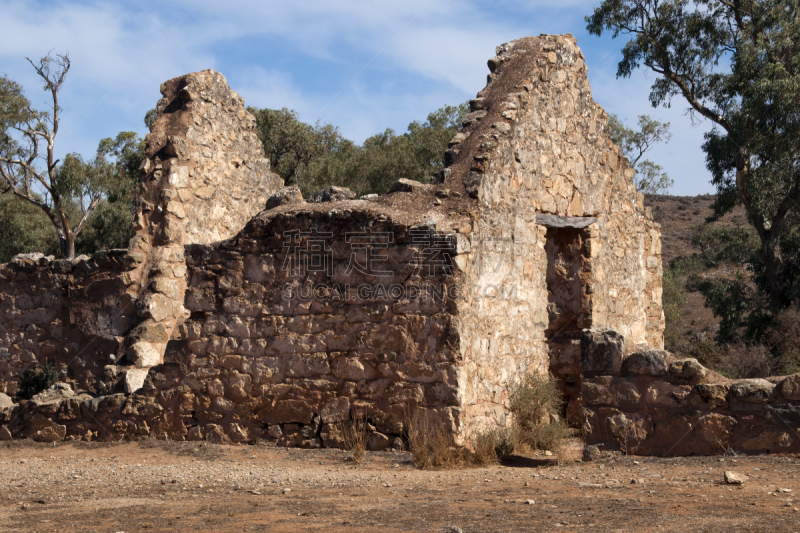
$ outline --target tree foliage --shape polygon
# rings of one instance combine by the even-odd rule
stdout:
[[[616,115],[610,115],[608,123],[611,138],[622,150],[636,172],[634,182],[637,190],[645,194],[666,194],[674,183],[660,165],[648,160],[641,160],[642,156],[656,144],[660,142],[669,142],[672,136],[669,130],[669,123],[661,123],[646,115],[638,116],[638,131],[630,128],[620,121]]]
[[[95,158],[87,162],[77,155],[69,154],[59,171],[65,173],[104,172],[108,180],[109,186],[104,197],[99,202],[75,241],[76,254],[90,254],[98,250],[114,248],[125,248],[133,233],[133,216],[136,196],[139,186],[138,168],[144,156],[144,142],[134,132],[122,132],[114,139],[108,138],[100,141]],[[48,255],[59,254],[59,240],[52,223],[40,208],[8,192],[0,195],[0,226],[6,230],[0,234],[0,263],[8,262],[15,254],[39,252]],[[71,198],[65,198],[63,206],[68,216],[74,219],[82,214],[79,206]],[[79,176],[68,179],[85,179]]]
[[[5,263],[18,254],[39,252],[48,255],[58,254],[59,247],[58,238],[50,221],[39,208],[9,193],[0,194],[0,239],[0,263]]]
[[[84,167],[87,172],[101,167],[110,177],[109,184],[104,196],[91,217],[88,224],[76,241],[76,248],[79,253],[91,253],[97,250],[127,247],[128,242],[133,235],[133,219],[135,208],[135,202],[139,189],[140,179],[138,170],[144,158],[145,143],[135,132],[121,132],[113,139],[107,138],[100,141],[94,161]]]
[[[361,146],[343,137],[337,128],[329,124],[310,125],[300,121],[296,112],[288,109],[275,110],[248,108],[256,118],[258,131],[273,170],[289,184],[297,184],[305,196],[328,185],[346,186],[358,194],[387,192],[390,186],[400,178],[404,178],[427,182],[432,174],[443,167],[447,143],[460,129],[460,123],[468,108],[464,103],[459,106],[446,106],[430,114],[425,122],[411,122],[406,133],[399,135],[390,129],[366,139]]]
[[[606,0],[587,19],[587,29],[598,36],[608,29],[616,37],[623,33],[631,38],[623,48],[616,75],[626,77],[642,64],[658,75],[651,88],[650,100],[653,105],[670,105],[674,97],[681,97],[694,115],[711,121],[715,128],[705,136],[706,163],[719,194],[715,206],[718,217],[741,202],[759,237],[766,284],[771,304],[777,310],[790,304],[792,290],[790,273],[795,268],[786,264],[782,246],[791,214],[797,212],[800,199],[800,72],[800,10],[796,0]]]

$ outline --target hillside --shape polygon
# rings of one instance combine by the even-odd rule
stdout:
[[[662,238],[662,256],[664,269],[677,257],[689,257],[702,251],[692,243],[692,238],[698,228],[713,212],[711,207],[715,199],[715,195],[685,196],[649,195],[645,199],[645,205],[651,207],[654,219],[661,224]],[[687,301],[680,307],[683,320],[683,342],[695,340],[712,340],[718,329],[719,319],[715,318],[710,309],[706,308],[703,296],[698,292],[689,292]],[[713,225],[724,227],[747,226],[747,220],[744,208],[740,206]],[[709,271],[704,275],[726,275],[725,271]]]
[[[654,219],[662,225],[662,259],[665,267],[674,259],[680,256],[687,257],[700,252],[699,248],[692,245],[691,240],[696,230],[713,212],[711,207],[715,199],[715,195],[687,196],[647,195],[645,199],[645,205],[651,207]],[[723,227],[746,226],[747,222],[746,214],[744,208],[740,206],[714,224]]]

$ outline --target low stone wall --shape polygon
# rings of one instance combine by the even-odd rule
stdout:
[[[84,390],[95,391],[97,377],[101,375],[104,367],[117,359],[120,336],[124,334],[133,310],[132,304],[124,305],[124,286],[121,280],[122,273],[130,267],[130,259],[126,250],[113,250],[96,254],[91,258],[79,258],[75,261],[57,260],[37,254],[17,256],[11,263],[0,265],[0,392],[11,394],[16,393],[18,378],[27,368],[43,366],[48,360],[61,370],[61,379],[73,381]]]
[[[676,359],[663,350],[629,348],[626,353],[624,338],[613,330],[598,331],[584,330],[582,338],[582,363],[583,433],[586,443],[607,450],[619,450],[629,454],[665,456],[722,454],[731,451],[748,454],[800,452],[800,374],[762,379],[730,380],[702,366],[694,359]]]
[[[194,419],[186,424],[235,422],[241,412],[253,434],[280,436],[285,444],[309,447],[343,445],[343,425],[352,419],[365,418],[377,429],[372,439],[388,444],[402,433],[404,420],[416,407],[434,410],[452,424],[458,417],[455,376],[457,336],[452,330],[447,291],[456,282],[450,258],[429,272],[417,264],[422,249],[413,243],[423,235],[437,235],[434,228],[427,226],[412,227],[368,211],[368,202],[354,202],[350,209],[361,205],[362,213],[345,208],[335,212],[303,205],[292,212],[265,213],[254,220],[235,240],[214,247],[197,245],[188,248],[189,286],[186,305],[192,316],[181,326],[181,341],[167,350],[166,361],[183,362],[188,372],[184,381],[192,391]],[[431,290],[438,288],[442,297],[432,297]]]
[[[127,396],[124,379],[131,369],[111,364],[104,355],[94,361],[100,371],[89,394],[73,394],[73,389],[86,389],[80,384],[62,385],[29,401],[8,407],[0,418],[0,438],[112,440],[146,438],[205,439],[217,442],[254,442],[259,439],[273,439],[280,445],[307,447],[344,447],[346,428],[358,419],[369,423],[371,450],[401,445],[405,420],[417,409],[425,410],[435,424],[447,424],[454,436],[461,426],[456,374],[460,358],[458,331],[452,323],[453,288],[460,275],[452,260],[458,252],[456,235],[438,233],[434,226],[397,222],[366,201],[357,201],[337,211],[304,203],[265,211],[234,239],[213,245],[191,245],[185,251],[188,287],[184,304],[191,314],[167,346],[164,364],[150,367],[141,389]],[[442,258],[428,265],[423,258],[424,243],[436,241]]]

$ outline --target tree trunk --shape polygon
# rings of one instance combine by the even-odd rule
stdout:
[[[61,249],[62,256],[64,259],[73,260],[75,256],[75,236],[70,232],[65,233],[63,232],[59,232],[60,249]]]
[[[751,177],[750,160],[749,152],[738,152],[735,156],[737,161],[736,184],[737,189],[752,224],[755,228],[761,241],[762,251],[764,255],[765,271],[768,283],[771,303],[777,307],[787,307],[790,303],[785,290],[783,275],[783,264],[779,242],[781,230],[784,226],[785,216],[769,221],[765,220],[753,206],[747,195],[747,185]]]
[[[765,270],[768,282],[771,302],[776,306],[787,307],[790,303],[784,287],[782,272],[783,268],[783,262],[778,241],[780,236],[771,230],[766,238],[762,237],[762,250],[764,254]]]

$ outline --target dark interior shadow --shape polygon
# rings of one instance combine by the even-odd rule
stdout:
[[[536,468],[554,466],[558,465],[556,457],[545,459],[532,458],[518,455],[511,455],[501,458],[500,462],[503,466],[521,468]]]

